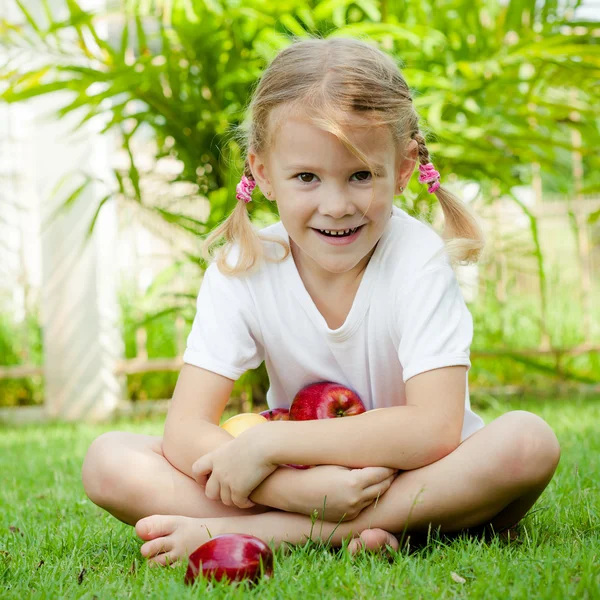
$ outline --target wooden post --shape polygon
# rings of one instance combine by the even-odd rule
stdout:
[[[148,360],[147,347],[147,332],[145,327],[139,327],[136,331],[135,335],[136,345],[136,358],[140,360]]]
[[[70,92],[35,99],[28,104],[34,116],[30,139],[32,162],[29,170],[40,211],[42,259],[41,292],[41,317],[43,329],[45,396],[45,412],[48,417],[64,420],[88,419],[98,420],[110,417],[125,396],[121,379],[115,375],[117,360],[123,358],[124,350],[118,322],[119,310],[116,292],[117,261],[116,236],[117,229],[116,202],[108,201],[100,212],[92,238],[83,246],[84,237],[100,200],[110,190],[99,182],[88,186],[72,208],[51,221],[50,216],[82,179],[75,178],[52,197],[52,191],[64,175],[77,171],[112,183],[109,159],[114,150],[114,141],[111,135],[98,136],[98,122],[93,120],[74,133],[69,133],[82,116],[76,112],[61,120],[53,120],[49,116],[73,98]],[[88,0],[85,8],[101,7],[105,0]],[[107,23],[98,23],[97,30],[102,38],[107,36]]]
[[[82,242],[100,196],[100,190],[90,186],[71,210],[46,226],[42,234],[43,265],[42,270],[42,315],[44,350],[45,404],[48,417],[70,420],[81,419],[100,420],[111,416],[124,395],[115,373],[116,361],[123,357],[123,344],[118,325],[118,305],[116,297],[116,235],[117,227],[115,203],[106,203],[98,217],[94,235],[82,250]],[[49,199],[49,193],[59,176],[76,167],[104,178],[110,150],[108,138],[96,139],[88,134],[75,141],[66,137],[63,123],[38,130],[36,167],[38,172],[43,224],[64,197]]]
[[[85,129],[69,136],[67,132],[76,119],[55,122],[42,121],[35,126],[34,163],[31,170],[35,175],[42,222],[42,291],[41,312],[43,330],[45,390],[45,406],[48,417],[64,420],[88,419],[99,420],[110,417],[125,396],[121,380],[115,374],[116,363],[125,354],[118,322],[119,309],[116,292],[117,261],[116,246],[117,223],[115,202],[108,201],[100,212],[93,236],[84,247],[82,243],[100,198],[107,193],[106,188],[93,185],[87,188],[72,209],[50,222],[49,217],[74,186],[68,187],[52,199],[51,191],[64,174],[77,170],[110,181],[109,158],[114,150],[112,137],[95,135]],[[45,114],[64,103],[65,97],[46,99],[37,100],[37,114]]]

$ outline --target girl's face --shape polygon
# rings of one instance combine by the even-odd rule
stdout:
[[[249,151],[249,161],[254,177],[264,194],[269,191],[277,202],[280,218],[289,235],[292,252],[301,273],[306,269],[315,276],[327,282],[339,279],[339,275],[348,274],[341,279],[356,277],[364,270],[390,218],[393,198],[399,186],[404,186],[414,168],[417,145],[414,139],[408,149],[412,151],[412,158],[399,162],[388,127],[358,127],[346,128],[345,133],[369,158],[378,167],[375,175],[332,134],[322,130],[305,118],[296,116],[285,119],[276,133],[266,162]],[[342,238],[327,237],[317,230],[343,231],[358,228],[358,232],[347,239],[349,243],[339,244]]]

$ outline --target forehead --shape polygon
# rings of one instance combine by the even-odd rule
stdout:
[[[361,161],[335,134],[321,128],[307,114],[297,111],[282,111],[274,115],[271,143],[276,160],[283,163],[306,161],[316,165],[321,161],[327,162],[331,159]],[[359,115],[345,115],[342,130],[348,140],[371,160],[384,163],[394,157],[394,148],[391,133],[387,126],[375,124],[373,121]]]

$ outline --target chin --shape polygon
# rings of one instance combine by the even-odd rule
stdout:
[[[330,273],[335,274],[343,274],[349,272],[357,266],[364,257],[360,257],[358,260],[349,258],[345,261],[338,261],[333,262],[324,261],[321,257],[320,261],[313,258],[313,261],[323,269]]]

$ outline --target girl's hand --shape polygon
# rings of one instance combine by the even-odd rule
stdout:
[[[333,465],[321,465],[302,472],[306,479],[302,487],[305,491],[295,507],[297,511],[311,516],[316,511],[319,519],[332,522],[347,521],[356,518],[364,508],[369,506],[388,490],[399,471],[385,467],[371,467],[352,469],[346,467]]]
[[[250,429],[238,437],[197,460],[192,467],[194,479],[205,488],[205,495],[212,500],[220,500],[224,505],[237,507],[242,509],[256,506],[249,498],[256,487],[277,468],[276,464],[269,463],[262,452],[256,436],[250,435]]]

